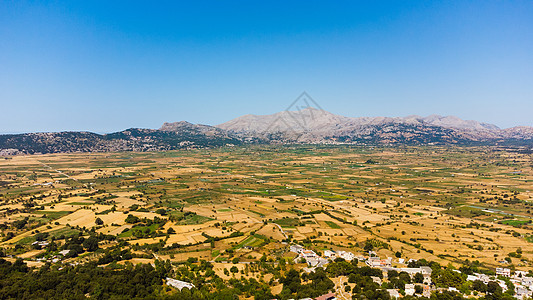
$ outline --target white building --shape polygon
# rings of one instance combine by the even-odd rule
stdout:
[[[352,252],[344,251],[340,250],[342,251],[325,250],[324,253],[324,257],[328,258],[333,260],[337,258],[341,258],[347,261],[351,261],[355,259],[356,257]]]
[[[489,281],[491,280],[489,276],[485,274],[475,273],[475,274],[483,283],[488,284]]]
[[[522,271],[518,270],[517,272],[516,270],[513,277],[517,279],[519,278],[523,278],[523,277],[527,276],[528,272],[524,271]]]
[[[297,244],[295,244],[290,246],[290,251],[295,253],[299,253],[305,250],[303,247]]]
[[[330,262],[326,259],[319,257],[310,257],[312,258],[307,258],[306,261],[309,267],[323,267]]]
[[[496,281],[502,289],[502,292],[506,292],[508,289],[506,282],[502,280],[498,280]]]
[[[337,255],[335,251],[329,250],[324,250],[324,257],[329,258],[330,258],[334,259]]]
[[[366,261],[367,265],[373,268],[377,268],[390,267],[392,266],[392,258],[382,259],[381,259],[378,257],[368,257],[370,258]]]
[[[36,241],[31,244],[33,245],[38,245],[42,247],[45,247],[49,245],[49,242],[45,241]]]
[[[389,294],[391,298],[399,298],[400,296],[399,292],[397,291],[399,290],[393,289],[387,289],[387,291]]]
[[[509,277],[511,276],[511,272],[510,269],[506,268],[496,268],[496,275],[500,275],[502,276]]]
[[[351,252],[343,251],[338,251],[337,254],[337,256],[347,261],[351,261],[355,259],[355,255]]]
[[[405,293],[406,295],[410,295],[411,296],[415,294],[415,284],[405,284]]]
[[[428,298],[430,298],[431,294],[431,289],[430,285],[427,285],[427,284],[423,286],[423,291],[422,296]]]
[[[184,288],[191,289],[195,286],[191,283],[186,282],[167,277],[166,280],[166,284],[175,288],[179,289],[180,291]]]
[[[306,250],[304,249],[303,251],[299,252],[299,256],[305,259],[316,258],[320,257],[313,251],[311,250]]]
[[[382,284],[382,279],[379,277],[375,276],[371,276],[371,278],[373,281],[374,282],[380,285]]]
[[[523,286],[519,285],[515,287],[515,297],[519,299],[529,298],[533,295],[532,291]]]
[[[521,282],[521,284],[527,287],[532,290],[533,290],[533,278],[531,277],[529,277],[525,276],[527,277],[522,277]]]

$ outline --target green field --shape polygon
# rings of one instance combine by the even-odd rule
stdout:
[[[342,228],[336,223],[331,221],[325,221],[326,224],[330,227],[334,229],[338,229]]]

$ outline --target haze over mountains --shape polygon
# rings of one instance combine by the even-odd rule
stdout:
[[[23,153],[87,152],[128,151],[156,151],[189,148],[217,147],[227,145],[237,145],[245,143],[276,143],[280,144],[299,143],[384,145],[405,144],[409,145],[432,144],[447,144],[466,145],[475,144],[529,146],[533,146],[533,127],[517,127],[501,129],[494,125],[471,120],[463,120],[457,117],[432,115],[427,117],[416,116],[398,117],[364,117],[354,118],[336,115],[320,109],[308,107],[297,111],[284,111],[270,115],[245,115],[215,126],[193,124],[183,121],[163,124],[160,129],[131,129],[104,135],[86,132],[34,133],[7,135],[0,135],[0,155],[9,155]]]

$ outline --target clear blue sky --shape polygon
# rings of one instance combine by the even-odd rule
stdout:
[[[154,1],[85,1],[0,1],[0,132],[80,130],[108,132],[134,127],[157,128],[164,122],[181,120],[214,125],[244,114],[268,114],[283,110],[303,91],[307,91],[325,110],[348,116],[396,116],[442,114],[494,123],[499,126],[533,125],[533,1],[293,1],[212,1],[155,2]]]

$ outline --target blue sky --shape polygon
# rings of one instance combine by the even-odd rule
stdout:
[[[305,90],[326,110],[346,116],[396,116],[441,114],[493,123],[503,128],[519,125],[533,126],[533,1],[292,1],[194,1],[187,2],[119,1],[0,1],[0,132],[83,130],[99,132],[111,132],[133,127],[158,128],[164,121],[186,121],[214,125],[245,114],[271,114],[284,109]]]

